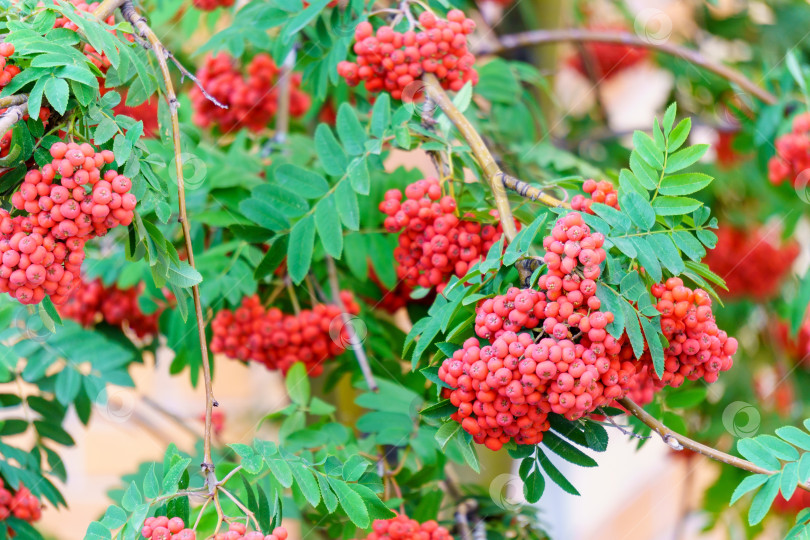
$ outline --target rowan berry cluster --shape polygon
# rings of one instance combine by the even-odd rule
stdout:
[[[731,227],[720,227],[716,232],[718,239],[716,247],[709,251],[704,261],[716,273],[724,277],[729,291],[722,293],[731,298],[749,297],[759,300],[766,300],[773,297],[778,291],[781,284],[799,253],[799,246],[794,240],[780,246],[779,238],[762,230],[747,230]]]
[[[194,7],[200,10],[205,11],[212,11],[220,7],[230,7],[234,4],[234,0],[193,0]]]
[[[593,74],[597,79],[608,79],[618,74],[623,70],[639,63],[648,57],[649,52],[643,48],[619,44],[592,42],[582,44],[586,57],[581,52],[569,58],[568,64],[583,75],[588,76],[588,62],[592,62]],[[621,31],[626,29],[620,26],[606,26],[590,25],[589,29],[595,31]]]
[[[651,292],[658,300],[656,306],[661,315],[661,328],[670,345],[665,350],[664,372],[660,380],[652,369],[647,369],[657,388],[661,388],[666,385],[678,387],[687,379],[694,381],[702,378],[707,382],[711,383],[716,381],[720,372],[730,369],[733,363],[732,355],[737,351],[737,340],[718,328],[712,310],[712,303],[709,294],[701,289],[693,290],[685,286],[680,278],[673,277],[668,279],[665,283],[653,285]]]
[[[21,70],[18,66],[7,63],[9,58],[13,55],[15,49],[13,44],[4,42],[0,44],[0,88],[2,88],[9,84],[12,78],[19,74]]]
[[[372,533],[365,537],[365,540],[452,540],[452,537],[447,529],[441,526],[434,520],[427,521],[421,524],[417,521],[409,518],[404,514],[400,514],[393,518],[386,520],[378,519],[373,521],[372,528]]]
[[[574,210],[592,214],[591,206],[594,202],[601,203],[619,210],[618,197],[618,193],[612,183],[608,181],[597,181],[588,178],[583,184],[583,191],[591,197],[589,198],[584,195],[580,194],[575,195],[571,201],[571,205]]]
[[[475,56],[468,50],[467,37],[475,28],[474,21],[466,17],[462,11],[455,9],[448,12],[446,20],[438,18],[428,10],[418,16],[422,31],[409,30],[403,33],[394,30],[387,26],[379,27],[375,33],[371,24],[366,21],[360,23],[355,30],[355,43],[353,49],[357,56],[357,62],[343,61],[338,64],[338,74],[345,79],[350,86],[357,86],[362,80],[369,93],[388,91],[395,100],[412,101],[419,96],[416,88],[412,91],[406,89],[425,73],[433,73],[445,89],[458,91],[469,81],[476,85],[479,76],[474,68]]]
[[[785,499],[780,492],[775,499],[773,505],[773,510],[781,514],[787,514],[791,516],[794,516],[803,510],[810,507],[810,493],[802,489],[797,489],[793,495],[789,500],[785,500]]]
[[[83,50],[86,57],[97,67],[103,72],[106,72],[112,64],[106,54],[98,52],[89,44],[85,44]],[[69,0],[73,5],[76,10],[90,14],[92,14],[101,2],[92,2],[88,4],[85,0]],[[67,17],[58,17],[55,22],[53,28],[64,28],[79,32],[78,26]],[[113,14],[103,21],[108,25],[115,25],[115,18]],[[116,33],[112,30],[111,33]]]
[[[160,315],[166,306],[162,306],[152,314],[144,314],[140,308],[138,298],[144,288],[143,284],[125,289],[119,289],[115,284],[106,288],[100,278],[89,282],[80,280],[70,293],[67,301],[57,308],[62,317],[73,320],[86,327],[90,327],[101,321],[112,326],[124,328],[125,324],[141,339],[158,333],[158,322]]]
[[[802,113],[793,118],[792,131],[777,138],[775,143],[776,153],[770,160],[768,164],[768,177],[771,183],[777,185],[787,181],[795,187],[805,187],[807,180],[802,178],[802,173],[810,167],[810,113]]]
[[[429,177],[409,185],[405,190],[405,200],[402,202],[402,192],[397,189],[388,190],[378,208],[387,215],[383,223],[387,231],[393,233],[399,232],[399,245],[394,251],[394,258],[398,263],[397,276],[411,287],[420,286],[426,288],[436,287],[440,293],[451,275],[463,277],[471,266],[485,256],[492,245],[499,240],[502,233],[501,226],[461,220],[455,215],[456,203],[451,196],[442,196],[440,184],[436,178]]]
[[[247,67],[247,79],[242,75],[235,60],[224,52],[215,56],[207,57],[204,64],[197,73],[200,84],[217,100],[229,108],[223,109],[208,99],[197,86],[191,89],[190,95],[194,112],[193,119],[196,124],[204,127],[215,125],[223,132],[235,131],[245,127],[255,132],[263,130],[275,115],[278,107],[278,96],[277,79],[279,70],[271,57],[263,53],[255,55]],[[290,93],[289,112],[292,117],[299,117],[306,113],[311,103],[310,97],[300,90],[302,77],[300,73],[292,73],[290,77]]]
[[[169,518],[165,516],[147,517],[141,532],[142,537],[151,540],[197,540],[196,531],[187,527],[183,519],[179,517]],[[244,523],[233,522],[229,524],[229,530],[225,533],[218,533],[212,537],[216,540],[286,540],[288,536],[287,530],[283,527],[276,527],[271,534],[265,535],[259,531],[248,532]]]
[[[603,248],[604,237],[599,233],[592,233],[579,213],[572,212],[558,221],[544,241],[549,272],[539,278],[538,286],[541,290],[510,288],[507,293],[482,301],[476,309],[475,332],[478,337],[489,341],[490,345],[480,346],[478,339],[472,337],[439,368],[439,378],[455,389],[449,392],[451,403],[460,409],[453,416],[476,441],[495,451],[512,438],[519,444],[538,444],[549,426],[546,415],[552,412],[576,419],[623,395],[630,386],[637,367],[624,352],[622,342],[607,334],[605,328],[614,318],[612,313],[599,311],[601,303],[595,295],[596,286],[606,254]]]
[[[303,362],[313,377],[322,374],[324,362],[343,353],[348,346],[351,330],[343,324],[340,308],[334,305],[318,304],[297,314],[286,314],[277,308],[264,309],[257,295],[243,298],[241,305],[234,311],[226,309],[219,311],[212,322],[213,337],[210,349],[216,353],[222,353],[230,358],[244,361],[251,360],[264,364],[268,369],[286,372],[295,362]],[[349,291],[341,291],[341,299],[349,314],[359,314],[359,307]]]
[[[0,478],[0,521],[4,521],[12,517],[31,523],[39,520],[41,516],[41,504],[38,498],[31,493],[27,487],[21,486],[14,492],[7,488],[2,478]]]
[[[29,170],[18,190],[12,196],[12,206],[29,214],[12,217],[5,209],[0,209],[0,250],[2,261],[0,268],[0,292],[8,292],[24,304],[39,303],[47,293],[55,304],[64,303],[71,288],[80,280],[80,267],[85,255],[84,246],[86,240],[103,235],[112,227],[131,224],[136,201],[130,192],[131,180],[111,169],[102,174],[101,168],[115,160],[110,150],[98,152],[89,144],[55,142],[49,149],[54,161],[40,168]]]

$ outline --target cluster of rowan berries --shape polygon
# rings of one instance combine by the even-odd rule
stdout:
[[[187,527],[183,519],[179,517],[169,518],[165,516],[147,517],[141,532],[142,537],[151,540],[196,540],[196,530]],[[218,533],[212,537],[216,540],[286,540],[288,536],[287,530],[283,527],[276,527],[271,534],[265,535],[259,531],[248,532],[244,523],[233,522],[229,524],[229,530],[225,533]]]
[[[338,64],[338,74],[345,79],[350,86],[355,86],[364,81],[365,89],[371,93],[388,91],[394,99],[413,101],[418,95],[419,88],[411,85],[425,73],[433,73],[445,89],[458,91],[469,81],[476,85],[479,76],[474,68],[475,56],[468,50],[467,37],[475,28],[474,21],[466,17],[462,11],[455,9],[448,12],[446,20],[438,18],[428,10],[418,16],[422,31],[409,30],[403,33],[386,26],[377,29],[376,34],[371,24],[365,20],[355,28],[355,43],[353,49],[357,56],[357,62],[343,61]]]
[[[234,131],[245,127],[257,133],[265,128],[276,113],[278,106],[278,96],[277,79],[279,70],[272,58],[268,54],[262,53],[253,57],[247,68],[247,79],[242,75],[234,59],[225,53],[207,57],[204,64],[197,73],[199,82],[207,92],[229,108],[223,109],[208,99],[196,85],[190,92],[194,112],[193,117],[195,124],[205,127],[215,125],[223,132]],[[306,113],[311,103],[310,97],[300,89],[302,77],[300,73],[290,73],[290,91],[289,112],[292,117],[299,117]]]
[[[807,180],[802,178],[804,171],[810,168],[810,112],[798,114],[793,120],[792,131],[777,138],[775,143],[776,153],[768,162],[768,177],[771,183],[777,185],[787,181],[795,187],[805,187]]]
[[[592,62],[593,74],[597,79],[608,79],[628,68],[639,63],[648,57],[649,52],[643,48],[620,44],[593,42],[587,42],[582,45],[585,57],[581,52],[569,58],[568,64],[583,75],[588,76],[588,62]],[[618,26],[590,25],[588,30],[597,31],[622,31],[626,29]]]
[[[234,0],[193,0],[194,7],[200,10],[205,11],[212,11],[220,7],[230,7],[234,4]]]
[[[652,369],[648,371],[658,389],[666,385],[679,387],[686,378],[693,381],[701,378],[710,383],[716,381],[720,372],[730,369],[733,363],[732,355],[737,351],[737,340],[718,328],[712,310],[712,303],[709,294],[701,289],[693,290],[685,286],[679,277],[668,278],[665,283],[653,285],[651,292],[657,300],[656,307],[661,315],[661,328],[670,345],[665,350],[664,372],[660,380]]]
[[[83,50],[86,57],[97,67],[104,73],[111,67],[111,63],[107,55],[95,50],[89,43],[84,45]],[[73,5],[76,10],[90,14],[92,14],[101,3],[97,1],[88,4],[85,0],[69,0]],[[64,28],[79,32],[78,26],[67,17],[58,17],[55,22],[53,28]],[[103,21],[108,25],[115,25],[115,18],[113,14]]]
[[[405,200],[401,202],[402,192],[397,189],[388,190],[378,208],[387,215],[383,223],[387,231],[393,233],[400,232],[398,246],[394,251],[394,258],[398,262],[397,271],[398,277],[411,287],[420,286],[426,288],[436,287],[440,293],[451,275],[463,277],[471,266],[485,256],[492,245],[499,240],[502,230],[500,225],[481,224],[473,221],[460,220],[455,214],[456,202],[451,196],[442,196],[440,184],[436,178],[430,177],[410,184],[405,190]]]
[[[2,88],[9,84],[12,78],[21,72],[21,70],[18,66],[7,63],[8,59],[12,56],[15,50],[14,45],[10,43],[4,42],[0,44],[0,88]]]
[[[592,214],[591,206],[594,202],[601,203],[619,210],[618,197],[618,192],[610,181],[596,181],[592,179],[588,179],[583,184],[583,191],[591,197],[580,194],[575,195],[571,201],[571,205],[574,210]]]
[[[365,540],[452,540],[452,537],[447,529],[441,526],[435,520],[430,520],[420,524],[418,521],[408,518],[405,514],[401,514],[387,520],[375,519],[372,525],[372,533],[365,537]]]
[[[549,272],[539,278],[538,286],[541,290],[510,288],[506,294],[485,300],[476,308],[475,334],[491,344],[481,347],[477,338],[471,338],[439,367],[439,378],[455,389],[449,392],[451,403],[460,409],[453,416],[476,441],[495,451],[512,438],[519,444],[538,444],[548,428],[547,414],[552,412],[576,419],[623,395],[630,386],[637,367],[626,355],[622,340],[616,340],[604,330],[613,320],[613,313],[600,311],[601,303],[596,296],[596,282],[601,272],[600,266],[606,256],[603,234],[591,232],[579,213],[572,212],[558,221],[544,241]]]
[[[87,282],[80,280],[69,294],[68,300],[57,308],[62,317],[73,320],[86,327],[90,327],[101,321],[123,329],[125,320],[127,326],[141,339],[158,333],[158,320],[165,306],[148,315],[143,313],[137,300],[143,289],[143,284],[125,289],[120,289],[115,285],[106,287],[100,279]]]
[[[810,493],[802,489],[797,489],[791,498],[787,501],[780,492],[775,499],[773,505],[773,510],[778,513],[794,516],[803,510],[810,507]]]
[[[709,251],[704,261],[715,272],[725,279],[728,289],[724,294],[731,298],[745,296],[760,300],[772,298],[777,292],[784,278],[789,272],[793,262],[799,254],[799,246],[794,240],[781,245],[778,237],[761,230],[747,230],[731,227],[720,227],[716,232],[718,239],[715,249]]]
[[[54,161],[37,169],[29,170],[18,190],[11,196],[12,206],[29,214],[12,217],[5,209],[0,209],[0,292],[8,292],[24,304],[39,303],[47,293],[56,305],[65,301],[70,290],[80,279],[80,267],[85,255],[84,244],[86,240],[103,235],[112,227],[131,224],[136,201],[130,192],[131,180],[111,169],[102,174],[101,168],[115,160],[110,150],[98,152],[89,144],[56,142],[49,149]]]
[[[18,490],[12,493],[11,489],[6,488],[3,479],[0,477],[0,521],[4,521],[12,517],[31,523],[39,520],[41,516],[41,504],[38,498],[31,493],[29,489],[21,485]]]
[[[268,369],[286,372],[295,362],[303,362],[312,376],[321,375],[324,362],[343,353],[349,343],[351,329],[344,325],[341,310],[336,305],[316,304],[310,309],[301,310],[299,314],[286,314],[277,308],[265,309],[256,295],[243,298],[240,307],[233,311],[226,309],[219,311],[212,322],[213,337],[210,349],[216,353],[222,353],[231,358],[244,361],[251,360],[264,364]],[[341,291],[340,296],[348,314],[359,314],[359,307],[350,291]]]

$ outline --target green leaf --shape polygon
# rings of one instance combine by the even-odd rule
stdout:
[[[687,214],[702,206],[701,202],[692,198],[682,197],[661,196],[657,198],[651,203],[657,215],[663,216],[680,215]]]
[[[353,455],[343,464],[342,475],[347,482],[353,482],[358,481],[365,472],[369,465],[369,462],[361,456],[357,455]]]
[[[359,209],[357,197],[349,182],[340,182],[335,191],[335,199],[338,212],[342,221],[347,228],[355,231],[359,229],[360,219]]]
[[[667,174],[679,171],[697,162],[705,153],[709,149],[709,144],[697,144],[678,151],[668,157],[665,171]]]
[[[625,320],[626,330],[632,346],[636,358],[640,358],[644,351],[644,341],[638,317],[634,308],[628,302],[624,301],[622,303],[622,308]]]
[[[329,184],[321,175],[293,164],[282,164],[275,170],[274,177],[280,186],[302,197],[310,199],[316,199],[322,197],[329,189]]]
[[[628,219],[627,215],[611,207],[601,203],[593,203],[591,208],[597,215],[605,220],[610,226],[623,231],[630,228],[630,219]]]
[[[762,488],[757,492],[752,501],[748,516],[748,523],[752,526],[757,524],[762,521],[769,510],[775,498],[779,491],[780,483],[780,479],[779,475],[772,475]]]
[[[794,447],[782,440],[770,435],[760,435],[755,438],[755,440],[769,450],[772,455],[781,460],[786,461],[794,461],[799,459],[799,453]]]
[[[699,262],[706,254],[705,250],[698,240],[695,239],[690,232],[682,230],[677,230],[672,233],[672,238],[676,246],[693,261]]]
[[[311,471],[305,466],[300,463],[292,463],[290,466],[297,485],[306,499],[312,506],[316,506],[320,500],[320,492],[316,481]]]
[[[283,487],[288,488],[293,484],[293,473],[291,467],[282,459],[265,459],[266,462],[270,471],[275,478]]]
[[[655,212],[649,202],[637,192],[633,191],[631,192],[623,193],[620,197],[621,208],[642,231],[649,231],[655,223]]]
[[[81,388],[81,375],[72,365],[68,365],[56,375],[55,386],[55,395],[58,401],[64,405],[71,404],[78,394]]]
[[[288,395],[293,402],[301,406],[305,406],[309,403],[311,392],[309,378],[305,364],[301,362],[296,362],[290,369],[287,374],[285,381],[285,385],[287,390]]]
[[[628,169],[621,169],[619,176],[619,187],[622,194],[633,192],[641,196],[644,200],[648,200],[649,196],[647,189],[642,184],[640,180]]]
[[[325,124],[320,124],[316,129],[314,140],[315,148],[322,166],[328,175],[337,176],[341,176],[346,172],[348,165],[348,158],[335,137],[331,129]]]
[[[807,433],[794,426],[786,426],[776,429],[776,435],[788,442],[804,450],[810,451],[810,434]]]
[[[754,439],[748,438],[744,438],[737,441],[737,451],[744,457],[750,461],[761,467],[772,470],[777,471],[781,469],[780,461],[772,455],[770,451]]]
[[[361,158],[357,158],[349,165],[348,176],[353,190],[357,193],[363,195],[368,195],[370,191],[370,179],[366,159]]]
[[[699,173],[685,173],[667,176],[662,181],[659,192],[663,195],[674,195],[674,196],[691,194],[701,190],[710,184],[715,179],[707,174]]]
[[[131,481],[121,500],[121,504],[125,510],[132,512],[143,500],[135,482]]]
[[[364,153],[364,145],[366,138],[365,132],[356,115],[352,106],[348,103],[344,102],[339,107],[336,119],[336,128],[341,141],[346,151],[351,155],[358,155]]]
[[[598,465],[596,461],[564,439],[558,436],[553,431],[547,431],[544,435],[542,444],[567,461],[582,467],[595,467]]]
[[[350,520],[357,526],[362,529],[367,528],[370,523],[369,515],[364,502],[361,496],[353,490],[345,483],[328,476],[328,481],[338,498],[341,507],[346,513]]]
[[[524,480],[523,492],[527,502],[533,504],[539,501],[545,489],[545,479],[538,469],[534,469]]]
[[[673,126],[677,111],[677,105],[673,102],[666,110],[663,118],[662,125],[665,135],[669,136]]]
[[[143,480],[143,490],[144,496],[150,499],[156,498],[160,494],[160,489],[154,463],[150,465],[150,466]]]
[[[688,408],[696,406],[705,400],[707,395],[707,390],[704,386],[699,388],[679,389],[678,391],[672,392],[666,395],[665,402],[668,407],[675,408]]]
[[[44,92],[47,99],[50,104],[60,115],[64,113],[67,107],[69,92],[68,83],[62,79],[52,77],[45,83]]]
[[[89,524],[83,540],[110,540],[112,536],[110,529],[98,521],[94,521]],[[4,535],[5,538],[5,532]]]
[[[580,494],[577,489],[573,486],[561,472],[557,469],[543,452],[538,449],[537,455],[537,459],[543,469],[552,481],[568,493],[574,495],[579,496]]]
[[[651,246],[656,255],[670,273],[676,276],[680,274],[685,270],[685,266],[680,254],[670,237],[666,234],[652,234],[647,237],[647,241]]]
[[[637,152],[632,152],[629,161],[630,168],[635,176],[645,189],[649,190],[656,189],[660,178],[657,172],[641,158]]]
[[[377,97],[371,112],[370,124],[370,130],[371,134],[378,138],[382,138],[386,129],[389,125],[391,116],[390,107],[390,96],[386,93],[380,93]]]
[[[312,215],[307,215],[296,223],[291,230],[288,248],[287,263],[288,271],[291,279],[297,284],[301,283],[308,273],[311,264],[314,247],[314,242],[316,226]]]
[[[656,146],[652,138],[642,131],[634,131],[632,139],[635,150],[647,164],[659,170],[663,169],[663,154]]]
[[[668,138],[667,152],[674,152],[686,141],[691,129],[691,119],[687,117],[681,120],[675,127],[669,135]]]
[[[178,484],[186,469],[191,462],[191,458],[181,458],[175,462],[164,475],[162,483],[163,492],[171,494],[176,492],[178,488]]]
[[[440,426],[435,435],[435,439],[439,444],[440,448],[443,450],[449,441],[461,427],[460,423],[454,420],[450,420]]]
[[[747,493],[759,487],[767,481],[772,476],[763,474],[754,474],[744,478],[736,488],[732,494],[730,501],[730,505],[732,505]]]
[[[268,250],[257,267],[254,273],[254,279],[260,280],[275,271],[287,255],[289,235],[284,235],[274,239]]]
[[[798,463],[794,461],[786,464],[785,465],[780,475],[781,476],[780,483],[780,490],[785,500],[790,500],[794,493],[799,482],[799,470]]]
[[[633,237],[629,239],[638,253],[637,258],[647,272],[656,282],[660,282],[662,278],[662,271],[655,252],[645,238],[641,237]]]
[[[640,315],[639,319],[644,333],[645,339],[653,361],[653,365],[656,373],[659,377],[663,376],[665,360],[664,355],[664,349],[659,336],[660,330],[660,326],[653,325],[646,317]]]
[[[173,260],[170,266],[169,265],[167,278],[170,283],[181,288],[189,288],[202,282],[202,276],[196,269],[192,267],[185,261],[180,261],[179,265],[175,264]]]
[[[343,248],[343,234],[340,218],[338,214],[335,202],[334,197],[330,195],[319,202],[316,207],[314,217],[317,231],[326,252],[333,257],[338,259],[341,257]]]

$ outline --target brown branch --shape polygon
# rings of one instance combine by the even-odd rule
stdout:
[[[123,6],[126,2],[126,0],[103,0],[93,12],[93,15],[99,19],[100,21],[104,21],[118,9]]]
[[[20,105],[26,103],[28,99],[28,94],[19,94],[0,98],[0,108],[4,108],[9,107],[15,105]]]
[[[0,135],[4,134],[14,126],[18,122],[22,120],[24,116],[28,111],[28,107],[26,103],[9,107],[0,118]]]
[[[204,96],[210,101],[222,109],[228,109],[228,106],[218,101],[215,97],[208,93],[199,79],[177,60],[173,53],[165,49],[164,50],[168,57],[175,65],[181,73],[181,84],[183,81],[183,77],[187,77],[192,80]]]
[[[549,206],[561,206],[570,208],[566,203],[542,192],[528,184],[506,174],[499,167],[495,159],[475,129],[442,88],[434,75],[428,73],[423,76],[427,94],[430,99],[437,104],[458,130],[471,149],[477,161],[481,167],[486,180],[489,184],[498,210],[506,239],[511,242],[517,233],[505,188],[512,189],[522,196],[539,201]]]
[[[278,145],[283,145],[286,141],[289,130],[290,116],[290,104],[292,77],[292,70],[295,63],[296,55],[295,47],[293,48],[282,63],[279,74],[277,83],[279,86],[277,110],[275,122],[275,129],[274,140]]]
[[[379,388],[376,382],[371,369],[364,349],[360,340],[357,335],[341,298],[336,268],[333,258],[327,255],[326,259],[332,300],[340,309],[343,326],[347,330],[350,344],[352,348],[362,372],[368,387],[371,392],[378,392]]]
[[[195,268],[193,249],[188,217],[186,207],[183,165],[181,157],[181,140],[179,120],[177,112],[178,104],[167,62],[167,52],[159,39],[147,23],[146,19],[137,13],[131,0],[127,0],[120,6],[122,15],[136,29],[140,36],[149,42],[156,56],[164,81],[166,92],[165,96],[169,107],[172,129],[178,193],[179,218],[185,242],[188,264]],[[201,468],[210,489],[216,489],[216,477],[211,455],[212,423],[212,409],[217,404],[214,398],[205,328],[205,322],[198,285],[193,285],[192,290],[201,352],[206,398],[203,462]]]
[[[760,467],[749,461],[726,453],[693,440],[670,429],[626,396],[618,401],[624,408],[659,435],[666,444],[675,450],[688,449],[712,459],[741,469],[753,473],[771,475],[776,474],[780,471],[773,471]],[[798,487],[810,492],[810,486],[799,482]]]
[[[476,54],[497,54],[511,49],[528,46],[564,42],[591,42],[612,43],[655,50],[684,60],[709,71],[737,85],[767,104],[774,104],[778,101],[777,97],[754,82],[738,71],[725,65],[707,58],[698,51],[667,42],[658,42],[648,41],[630,32],[604,31],[571,28],[567,29],[536,30],[501,36],[497,46],[488,48],[483,46]]]

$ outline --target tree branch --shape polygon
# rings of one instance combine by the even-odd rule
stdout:
[[[370,391],[374,392],[378,392],[379,388],[376,382],[371,369],[364,349],[356,333],[340,295],[340,291],[335,263],[331,256],[327,255],[326,259],[332,300],[340,309],[342,322],[348,333],[349,341]]]
[[[283,62],[280,67],[280,71],[277,83],[279,87],[276,118],[275,119],[275,129],[274,140],[278,145],[283,145],[286,141],[289,130],[290,114],[290,101],[292,80],[292,71],[295,64],[296,56],[296,49],[292,48]]]
[[[0,108],[4,108],[9,107],[15,105],[20,105],[26,103],[28,99],[28,94],[19,94],[0,98]]]
[[[517,232],[505,188],[511,189],[522,195],[541,202],[549,206],[560,206],[570,208],[566,203],[544,193],[540,190],[504,173],[498,166],[493,156],[475,129],[463,114],[452,102],[448,95],[441,87],[438,80],[433,74],[427,73],[423,77],[427,94],[430,99],[437,104],[455,126],[470,147],[483,172],[493,194],[506,239],[512,242]]]
[[[0,135],[4,134],[14,126],[18,122],[22,120],[24,116],[28,111],[27,103],[17,105],[13,105],[6,110],[0,118]]]
[[[655,50],[684,60],[712,72],[725,79],[732,82],[769,105],[777,103],[778,98],[774,95],[749,79],[738,71],[718,62],[708,59],[698,51],[667,42],[658,42],[648,41],[630,32],[604,31],[572,28],[566,29],[536,30],[501,36],[497,46],[478,50],[475,54],[497,54],[507,50],[527,46],[564,42],[597,42],[618,44]]]
[[[127,0],[103,0],[93,12],[93,15],[97,17],[99,20],[104,21],[111,15],[119,8],[125,4]]]
[[[148,25],[146,19],[137,13],[131,0],[127,0],[120,6],[123,17],[138,31],[140,36],[149,42],[156,56],[164,81],[171,122],[178,191],[179,221],[181,225],[186,247],[188,262],[193,269],[195,265],[191,235],[186,207],[183,165],[181,157],[181,141],[179,121],[177,110],[178,104],[167,62],[168,53],[154,32]],[[212,424],[212,409],[217,404],[214,398],[204,320],[199,289],[198,285],[193,285],[192,291],[201,351],[206,397],[205,427],[204,434],[204,461],[201,466],[210,489],[216,480],[211,454]]]
[[[666,444],[675,450],[681,450],[685,448],[705,456],[709,458],[741,469],[753,473],[771,475],[776,474],[780,471],[773,471],[760,467],[749,461],[726,453],[693,440],[670,429],[629,398],[625,397],[618,401],[624,408],[659,435]],[[810,486],[799,482],[798,487],[810,492]]]

